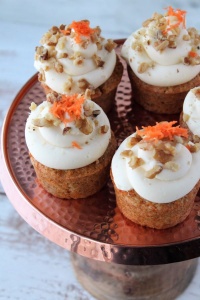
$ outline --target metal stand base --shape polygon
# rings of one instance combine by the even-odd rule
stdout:
[[[86,290],[97,299],[102,300],[161,300],[172,300],[182,293],[189,284],[195,273],[198,259],[194,259],[176,263],[162,265],[144,266],[121,265],[113,263],[108,263],[94,260],[72,253],[71,256],[72,263],[77,279]]]

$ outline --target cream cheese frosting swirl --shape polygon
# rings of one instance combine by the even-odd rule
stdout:
[[[32,103],[31,108],[31,112],[27,120],[25,130],[25,137],[27,146],[31,154],[38,161],[45,166],[56,169],[65,170],[80,168],[88,165],[96,161],[103,155],[107,148],[111,137],[111,133],[109,121],[106,115],[103,111],[97,104],[90,100],[85,100],[85,102],[80,105],[80,117],[72,118],[70,114],[66,111],[62,119],[60,110],[55,111],[55,107],[58,103],[52,103],[45,101],[39,105]],[[62,99],[58,101],[60,102],[63,109],[65,103],[61,103]]]
[[[193,143],[189,142],[186,147],[181,137],[176,137],[177,141],[164,138],[164,140],[147,141],[138,137],[137,133],[134,133],[123,141],[116,152],[113,158],[111,167],[114,180],[117,188],[124,191],[129,191],[133,189],[142,197],[146,200],[156,203],[169,203],[182,197],[192,190],[199,179],[200,155],[198,146],[195,153],[191,153],[188,148],[195,145]]]
[[[116,45],[112,40],[101,37],[101,31],[99,27],[94,28],[90,28],[89,21],[83,20],[85,21],[73,22],[68,26],[62,25],[59,28],[55,26],[45,33],[40,42],[41,42],[42,46],[36,48],[34,64],[35,68],[39,71],[39,80],[44,83],[55,92],[62,94],[68,94],[81,93],[88,88],[95,89],[104,83],[112,74],[116,64],[116,54],[114,49]]]
[[[200,36],[195,28],[185,29],[185,11],[175,10],[169,6],[167,13],[163,15],[156,13],[149,19],[143,23],[143,27],[138,30],[128,37],[122,48],[121,53],[130,66],[134,73],[143,81],[148,84],[162,87],[169,86],[173,86],[185,83],[193,79],[200,71]]]
[[[196,87],[192,89],[191,89],[186,96],[186,97],[183,104],[183,119],[192,133],[200,138],[200,87]]]

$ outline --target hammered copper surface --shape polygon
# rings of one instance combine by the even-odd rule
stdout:
[[[199,197],[197,197],[193,210],[188,218],[182,223],[172,228],[165,230],[156,230],[143,227],[135,224],[125,218],[116,207],[114,191],[111,181],[97,194],[86,199],[74,200],[63,200],[53,197],[44,190],[37,181],[33,168],[30,162],[28,151],[25,142],[24,133],[25,123],[29,113],[29,107],[32,102],[39,103],[46,99],[39,82],[37,82],[37,73],[22,89],[14,101],[9,111],[5,121],[2,133],[2,144],[3,159],[9,174],[12,178],[12,183],[20,193],[20,197],[12,200],[15,201],[14,205],[25,219],[32,225],[33,217],[30,210],[34,210],[34,223],[36,218],[37,210],[40,215],[39,222],[44,219],[50,222],[51,228],[61,229],[69,235],[70,234],[81,243],[82,239],[85,241],[90,240],[97,250],[101,249],[103,256],[97,259],[110,260],[138,264],[145,264],[145,262],[158,263],[163,263],[183,260],[199,256],[200,252],[199,238],[200,234],[198,223],[198,215],[200,211],[200,206]],[[178,120],[179,115],[158,115],[147,112],[138,105],[132,105],[131,98],[131,89],[127,74],[125,67],[122,80],[118,88],[115,105],[108,116],[110,120],[112,129],[117,137],[118,144],[135,130],[135,126],[148,125],[153,125],[156,121],[167,120]],[[58,243],[55,233],[48,232],[47,234],[40,230],[40,223],[36,230],[49,237],[56,243]],[[167,257],[162,257],[163,249],[167,246],[173,246],[173,250],[175,254],[171,256],[172,247],[170,248]],[[198,242],[197,248],[188,250],[191,241]],[[26,218],[25,207],[23,213],[23,205],[28,207],[30,216]],[[114,252],[121,256],[116,259],[113,253],[114,248]],[[140,253],[147,256],[143,259],[140,257]],[[79,250],[74,250],[71,244],[71,251],[79,252]],[[152,253],[152,247],[157,250]],[[137,255],[133,261],[131,257]],[[92,257],[90,253],[86,256]],[[66,243],[66,248],[70,248]]]

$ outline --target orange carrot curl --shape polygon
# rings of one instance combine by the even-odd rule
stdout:
[[[172,121],[170,122],[164,122],[156,123],[156,125],[155,126],[151,126],[143,127],[140,131],[136,126],[136,131],[139,136],[140,136],[145,140],[161,140],[167,138],[171,140],[175,139],[174,138],[174,136],[181,136],[186,138],[188,137],[188,133],[187,129],[183,128],[180,128],[180,126],[171,127],[178,121]]]
[[[90,35],[94,33],[96,29],[94,29],[90,28],[90,22],[86,20],[82,20],[84,21],[77,21],[79,22],[73,21],[69,27],[72,29],[74,29],[75,35],[75,42],[77,43],[81,43],[81,36],[90,37]]]
[[[193,58],[198,56],[198,53],[194,51],[191,51],[187,54],[191,57],[193,57]]]
[[[79,150],[83,148],[75,141],[72,141],[72,146],[75,148],[79,149]]]
[[[70,122],[78,119],[81,117],[82,107],[83,102],[84,104],[85,99],[84,95],[76,94],[72,95],[63,95],[59,101],[55,101],[52,106],[50,110],[50,111],[54,116],[58,118],[64,123]],[[69,119],[66,119],[65,117],[65,113],[67,113],[69,117]]]
[[[186,11],[182,10],[179,9],[175,10],[170,6],[169,7],[165,9],[169,10],[167,12],[167,16],[172,16],[173,18],[173,16],[177,18],[177,23],[173,24],[170,24],[170,18],[168,18],[167,23],[168,27],[165,29],[164,33],[168,33],[166,32],[169,31],[177,27],[182,23],[185,29],[185,19]]]

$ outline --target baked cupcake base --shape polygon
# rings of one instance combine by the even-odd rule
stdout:
[[[116,196],[116,201],[118,207],[125,217],[134,222],[140,225],[145,226],[152,228],[159,229],[164,229],[172,227],[180,223],[185,220],[190,213],[192,209],[194,202],[195,198],[200,187],[200,180],[195,186],[188,194],[181,198],[173,202],[160,204],[161,203],[154,203],[146,200],[141,197],[133,190],[127,191],[119,190],[113,182]],[[111,174],[112,181],[113,181],[112,172]]]
[[[91,95],[91,100],[98,104],[104,111],[106,113],[108,113],[114,105],[115,97],[118,85],[120,83],[123,73],[123,66],[119,58],[117,57],[116,65],[112,74],[105,83],[104,83],[100,86],[94,90],[94,94]],[[42,86],[46,94],[51,93],[52,89],[47,86],[44,82],[41,82]]]
[[[41,184],[45,190],[56,197],[60,198],[75,199],[81,198],[85,198],[97,192],[104,186],[108,179],[111,160],[116,148],[116,142],[113,132],[107,149],[103,156],[93,163],[87,166],[80,168],[72,170],[59,170],[47,167],[40,163],[30,154],[30,158],[38,179]]]
[[[161,87],[150,85],[142,81],[137,77],[129,66],[127,67],[129,78],[131,83],[133,96],[134,100],[138,103],[145,109],[152,112],[160,114],[173,114],[180,113],[182,110],[183,102],[189,90],[195,87],[200,85],[200,73],[193,79],[187,83],[174,86],[170,87]]]

